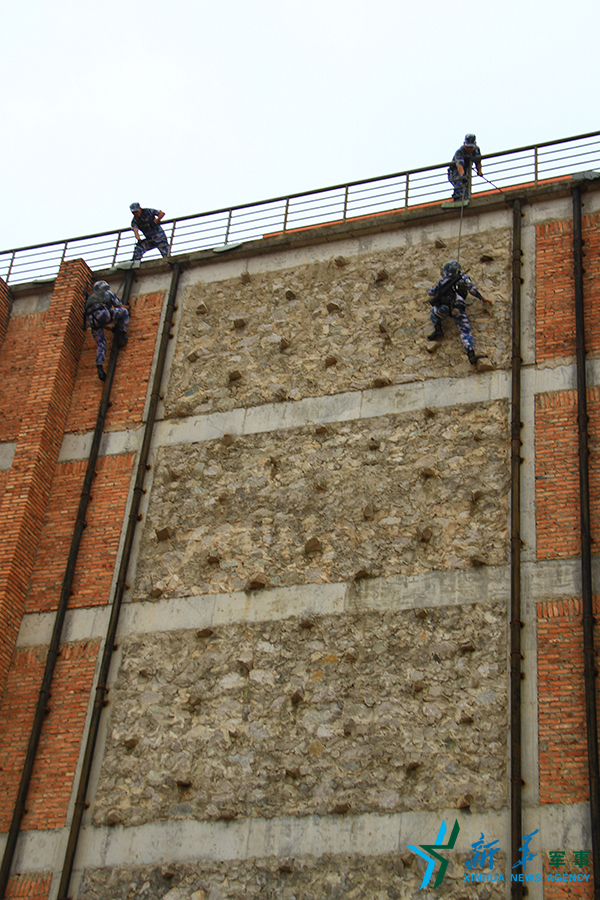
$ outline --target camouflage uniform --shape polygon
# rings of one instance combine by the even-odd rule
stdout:
[[[469,175],[471,168],[478,165],[475,158],[481,156],[481,150],[476,143],[472,148],[463,144],[456,152],[453,157],[452,163],[448,169],[448,179],[454,188],[453,201],[459,201],[470,198],[469,190],[470,180]],[[458,172],[457,163],[459,163],[463,168],[465,175],[461,177]],[[467,179],[466,183],[462,183],[462,177]]]
[[[105,300],[112,305],[103,307],[98,307],[87,313],[87,322],[90,327],[92,335],[97,345],[96,358],[96,366],[102,366],[105,360],[107,344],[104,328],[114,322],[114,332],[120,331],[125,334],[129,321],[129,312],[127,307],[123,306],[117,296],[110,291],[105,291]]]
[[[431,306],[430,318],[436,331],[441,334],[444,319],[453,318],[458,328],[462,343],[467,353],[474,353],[474,340],[469,320],[466,311],[465,300],[469,293],[479,299],[484,299],[468,275],[463,274],[457,284],[452,288],[444,293],[444,286],[452,281],[452,276],[443,276],[436,285],[428,290]]]
[[[163,229],[160,225],[155,224],[155,219],[158,215],[160,211],[152,208],[142,208],[141,216],[132,218],[131,226],[144,234],[145,240],[137,242],[133,253],[132,260],[140,260],[145,253],[156,247],[164,258],[169,255],[168,239]]]

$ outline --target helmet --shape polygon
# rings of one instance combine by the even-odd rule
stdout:
[[[97,281],[93,286],[93,290],[96,291],[100,292],[101,291],[105,291],[109,290],[109,284],[105,281]]]
[[[137,211],[137,210],[141,209],[139,202],[134,202],[132,203],[131,203],[129,209],[133,212]]]
[[[442,276],[446,277],[455,275],[460,274],[461,270],[460,266],[457,260],[452,259],[448,262],[442,267],[441,272]]]
[[[476,135],[472,133],[468,133],[465,135],[464,144],[465,146],[474,147],[476,146]]]

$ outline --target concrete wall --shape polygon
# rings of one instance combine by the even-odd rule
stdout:
[[[83,898],[167,897],[171,900],[226,900],[239,897],[400,898],[419,895],[426,864],[408,846],[434,843],[442,821],[460,828],[442,889],[447,896],[502,897],[509,888],[508,707],[511,210],[472,206],[462,222],[461,262],[494,305],[469,307],[477,347],[490,359],[476,371],[469,365],[453,325],[440,346],[424,340],[430,329],[426,291],[444,261],[458,254],[459,215],[411,220],[391,230],[346,235],[320,230],[301,247],[291,241],[266,253],[259,243],[227,256],[202,254],[184,270],[142,510],[103,722],[71,894]],[[571,335],[570,200],[560,196],[532,198],[523,218],[523,456],[524,828],[536,856],[528,868],[549,898],[569,888],[548,875],[572,874],[577,897],[590,895],[590,870],[576,854],[590,850],[582,696],[576,494],[572,486],[575,373]],[[97,649],[106,628],[111,576],[120,554],[119,529],[127,514],[129,474],[140,444],[147,377],[128,398],[141,359],[146,372],[152,363],[159,297],[168,289],[169,273],[149,262],[138,271],[131,340],[119,363],[126,375],[103,447],[103,481],[96,521],[115,538],[104,573],[87,557],[97,591],[76,596],[66,622],[66,644]],[[55,897],[72,805],[77,763],[63,778],[60,818],[24,826],[11,890],[20,897],[36,877],[40,896]],[[37,660],[51,631],[52,588],[33,581],[15,652]],[[56,486],[75,483],[89,443],[89,427],[73,405],[58,464]],[[600,334],[591,329],[589,375],[592,401],[600,384]],[[596,256],[586,264],[586,316],[597,321]],[[468,866],[481,833],[495,845],[494,868]],[[598,233],[598,193],[586,194],[586,234],[591,248]],[[557,687],[561,657],[571,659],[569,704]],[[5,471],[18,438],[18,424],[5,430]],[[93,379],[85,382],[80,407],[92,411],[96,397]],[[38,571],[47,572],[48,545],[42,535]],[[45,535],[54,533],[57,504],[46,513]],[[19,704],[16,675],[6,712]],[[107,496],[116,500],[112,518],[101,511]],[[563,867],[552,866],[557,850],[565,853]],[[592,484],[600,478],[592,448]],[[598,414],[591,402],[592,434]],[[600,514],[594,490],[594,524]]]

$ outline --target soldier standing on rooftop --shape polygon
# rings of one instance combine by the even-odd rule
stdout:
[[[475,166],[478,175],[482,177],[481,156],[481,150],[477,144],[475,134],[467,133],[463,144],[456,152],[448,170],[448,179],[454,187],[453,202],[468,200],[470,196],[470,184],[472,167]]]
[[[130,209],[133,214],[131,225],[137,241],[133,254],[132,260],[141,260],[142,256],[149,250],[157,248],[163,257],[167,257],[169,253],[168,241],[164,230],[159,224],[165,215],[164,211],[151,208],[142,208],[140,204],[136,202],[130,205]],[[144,235],[145,240],[140,239],[140,229]]]

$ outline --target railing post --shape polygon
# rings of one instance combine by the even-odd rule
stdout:
[[[405,205],[404,203],[405,208],[408,208],[409,194],[409,175],[407,172],[406,176],[405,197]]]
[[[232,209],[230,209],[229,212],[227,225],[224,244],[227,244],[229,236],[232,217]]]
[[[175,220],[172,225],[172,229],[170,237],[169,246],[169,256],[173,255],[172,254],[172,249],[174,240],[174,236],[177,222]]]
[[[349,192],[349,186],[347,185],[345,189],[344,203],[343,214],[343,220],[345,223],[347,216],[347,212]]]
[[[283,233],[285,233],[287,228],[288,215],[289,209],[290,198],[288,197],[286,200],[283,227]]]
[[[116,262],[119,246],[122,233],[120,230],[117,234],[117,239],[113,256],[112,263],[112,267],[116,266]]]
[[[536,145],[534,148],[534,178],[536,185],[538,182],[538,148]]]
[[[63,262],[64,262],[68,245],[68,241],[65,241],[64,244],[63,252],[61,257],[61,261],[59,265],[59,269]]]

